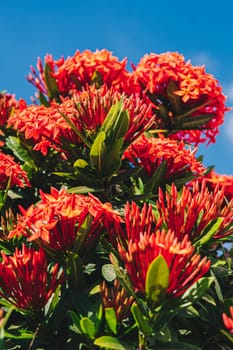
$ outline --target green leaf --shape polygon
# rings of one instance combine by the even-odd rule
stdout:
[[[95,139],[90,151],[90,158],[91,164],[97,171],[100,175],[103,174],[103,170],[105,165],[105,162],[108,161],[107,156],[107,150],[105,142],[106,136],[105,132],[102,131],[101,133],[100,131]]]
[[[107,324],[109,328],[113,334],[117,334],[117,319],[115,310],[112,308],[105,308],[105,317]]]
[[[84,168],[88,166],[88,164],[86,160],[82,159],[78,159],[74,162],[73,166],[74,168],[78,167],[79,168]]]
[[[40,91],[39,92],[39,100],[43,106],[44,104],[45,107],[49,107],[50,105],[50,104],[47,100],[43,93]]]
[[[35,166],[34,162],[26,148],[24,148],[20,142],[20,139],[17,137],[13,136],[9,136],[6,140],[6,145],[13,153],[16,157],[20,160],[35,168]]]
[[[204,125],[210,121],[214,116],[214,114],[203,114],[205,115],[201,115],[193,117],[189,116],[182,118],[175,126],[176,129],[187,130],[199,129]]]
[[[60,102],[59,93],[60,95],[58,88],[56,81],[56,80],[51,74],[52,70],[48,63],[47,65],[46,63],[44,70],[44,75],[45,81],[47,88],[48,92],[48,96],[51,98],[54,98],[58,101],[56,102]]]
[[[146,282],[145,289],[147,298],[155,305],[157,305],[161,302],[164,297],[165,294],[168,287],[169,279],[169,269],[167,264],[163,256],[160,255],[153,260],[149,266],[146,276]]]
[[[144,335],[148,335],[152,334],[152,330],[149,324],[149,319],[148,321],[142,313],[138,305],[134,302],[131,307],[131,311],[135,321],[137,325],[137,326]]]
[[[97,89],[99,89],[103,84],[103,79],[101,73],[97,71],[95,71],[92,76],[91,79],[91,83],[94,84]]]
[[[201,350],[201,348],[197,346],[193,345],[189,343],[179,342],[181,341],[175,342],[174,341],[170,343],[168,342],[165,343],[167,344],[159,345],[160,346],[156,347],[156,350]]]
[[[224,218],[220,217],[209,222],[202,232],[201,234],[201,238],[193,245],[203,246],[205,244],[216,234],[222,223]]]
[[[83,263],[81,259],[77,253],[71,251],[66,253],[66,273],[68,277],[69,282],[71,285],[71,286],[76,288],[81,285],[82,285],[83,281]]]
[[[146,182],[144,188],[145,193],[149,193],[153,192],[153,193],[157,191],[159,186],[160,186],[164,183],[164,179],[167,169],[167,165],[166,161],[163,161],[158,167],[152,176]]]
[[[106,281],[111,282],[116,279],[116,273],[113,265],[111,264],[106,264],[102,266],[102,274]]]
[[[183,302],[183,307],[186,307],[199,300],[208,290],[215,279],[214,277],[202,277],[195,283],[183,294],[181,298],[181,302]],[[187,305],[186,303],[187,301]]]
[[[178,90],[179,90],[177,84],[172,80],[170,80],[167,87],[167,94],[170,102],[172,106],[175,113],[178,114],[180,112],[181,102],[181,97],[173,93]]]
[[[115,350],[133,350],[132,348],[119,341],[118,339],[111,336],[102,336],[96,339],[95,338],[94,345],[101,347],[102,348],[103,348]]]
[[[93,339],[95,338],[95,328],[93,323],[89,318],[85,317],[83,317],[82,319],[81,317],[80,323],[80,327],[82,331],[88,338]]]

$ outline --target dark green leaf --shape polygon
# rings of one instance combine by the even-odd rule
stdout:
[[[157,348],[156,346],[156,350],[201,350],[201,348],[197,346],[191,344],[178,341],[179,342],[170,342],[172,343],[167,342],[166,344],[160,345]]]
[[[59,91],[57,86],[56,79],[51,75],[52,71],[51,67],[47,64],[46,63],[44,70],[44,75],[47,88],[48,92],[48,96],[51,98],[55,98],[58,102],[60,102],[59,95]]]
[[[181,101],[181,97],[173,93],[178,90],[179,90],[177,84],[172,80],[170,80],[167,87],[167,94],[170,102],[172,106],[174,111],[176,114],[180,113]]]
[[[223,219],[222,217],[218,217],[218,218],[213,220],[209,222],[202,232],[201,235],[200,239],[193,245],[196,245],[201,246],[207,243],[218,231],[223,221]]]
[[[137,326],[144,335],[151,335],[152,333],[152,329],[150,326],[149,322],[142,313],[137,303],[133,303],[131,307],[131,312],[137,325]]]
[[[175,126],[176,129],[187,130],[203,129],[203,126],[209,122],[214,116],[214,114],[203,114],[205,115],[193,116],[195,117],[189,116],[185,117],[180,120]]]

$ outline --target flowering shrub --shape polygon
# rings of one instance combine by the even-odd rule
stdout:
[[[0,92],[0,213],[1,217],[0,236],[0,325],[1,333],[0,349],[76,349],[149,350],[153,349],[228,350],[233,347],[233,271],[232,267],[233,209],[233,176],[217,174],[213,168],[203,166],[201,157],[197,158],[196,153],[200,142],[214,142],[227,110],[225,97],[217,80],[202,67],[194,66],[177,53],[149,54],[128,72],[126,59],[120,61],[107,50],[92,52],[87,50],[83,52],[78,51],[71,57],[56,60],[50,55],[38,60],[36,69],[32,67],[28,79],[37,89],[33,102],[30,106],[21,98],[18,102],[12,94]]]

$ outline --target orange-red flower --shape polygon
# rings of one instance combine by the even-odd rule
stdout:
[[[6,123],[11,113],[12,109],[16,107],[17,106],[17,102],[15,99],[14,95],[12,95],[8,93],[1,93],[0,91],[0,126],[4,126]]]
[[[99,235],[104,231],[120,228],[121,219],[117,212],[113,210],[110,203],[103,204],[95,197],[91,195],[88,196],[75,194],[69,194],[64,188],[59,191],[52,187],[50,194],[40,192],[41,197],[41,201],[25,210],[21,208],[22,215],[19,219],[15,229],[9,233],[9,238],[23,235],[28,237],[28,241],[35,241],[40,245],[62,254],[74,248],[78,233],[82,244],[79,248],[81,254],[85,255],[89,249],[98,242]],[[84,233],[82,226],[89,218],[89,226],[88,231]]]
[[[150,265],[155,258],[162,255],[166,262],[170,272],[168,288],[166,294],[175,297],[177,297],[181,295],[194,283],[205,274],[208,272],[210,266],[210,262],[206,257],[202,259],[200,255],[195,253],[194,248],[186,235],[181,243],[171,230],[157,230],[148,235],[147,232],[141,233],[139,239],[130,239],[126,250],[119,242],[118,246],[118,250],[135,290],[140,293],[145,293],[145,285],[147,272]]]
[[[24,312],[35,313],[40,313],[60,283],[61,284],[64,280],[64,275],[60,271],[58,264],[52,266],[48,266],[47,258],[43,249],[35,250],[33,248],[29,248],[25,245],[23,245],[22,250],[16,249],[12,256],[8,256],[2,252],[2,261],[0,264],[0,296],[8,301]]]
[[[228,199],[226,200],[231,201],[233,198],[233,177],[232,175],[228,175],[220,174],[216,173],[215,170],[211,170],[208,174],[203,177],[205,178],[200,177],[199,180],[200,182],[204,180],[210,190],[214,191],[215,187],[217,186],[220,188],[224,188],[224,196]]]
[[[24,188],[22,187],[29,186],[30,188],[30,184],[26,174],[22,169],[19,164],[15,163],[14,159],[9,155],[3,154],[5,153],[0,152],[0,189],[6,189],[7,185],[10,188],[14,186],[18,186]]]
[[[167,129],[173,133],[169,136],[176,139],[182,139],[195,144],[208,140],[208,142],[215,142],[215,137],[218,132],[219,127],[223,122],[224,113],[227,109],[225,105],[225,98],[219,85],[217,80],[211,75],[205,72],[204,67],[194,66],[189,62],[185,62],[184,57],[176,52],[168,52],[166,53],[145,55],[136,67],[133,75],[134,83],[138,84],[137,88],[138,92],[146,91],[153,95],[153,97],[157,109],[162,105],[168,108],[169,112],[166,116],[167,122],[160,120],[160,128]],[[184,116],[190,120],[190,124],[198,116],[207,116],[209,115],[211,119],[203,123],[199,128],[193,127],[182,128],[182,130],[173,130],[172,126],[181,121]],[[178,95],[181,99],[175,99]]]
[[[113,57],[112,53],[105,49],[101,50],[97,50],[93,52],[86,50],[82,52],[78,51],[72,56],[65,59],[63,57],[55,61],[51,55],[46,55],[44,61],[49,68],[51,77],[55,78],[58,90],[61,97],[70,96],[75,93],[80,92],[83,88],[86,89],[88,85],[94,85],[99,87],[103,84],[107,84],[108,88],[112,88],[116,91],[122,92],[126,91],[129,83],[129,74],[126,69],[127,60],[123,59],[121,62],[117,57]],[[42,61],[39,57],[37,64],[38,73],[32,66],[28,79],[39,91],[45,95],[49,95],[45,71]]]
[[[197,181],[192,183],[192,187],[183,187],[183,188],[180,194],[174,184],[172,184],[171,191],[164,193],[160,188],[159,193],[159,197],[156,206],[161,216],[169,229],[175,232],[176,237],[181,240],[187,235],[191,241],[197,239],[201,234],[204,229],[212,220],[216,220],[218,217],[222,217],[223,220],[219,228],[213,238],[219,238],[233,234],[233,199],[228,203],[225,202],[224,195],[224,189],[220,189],[217,185],[213,191],[209,191],[204,181],[201,185]]]
[[[233,306],[230,306],[229,310],[230,314],[230,316],[229,316],[225,313],[222,314],[222,318],[225,326],[230,333],[233,334]]]
[[[166,162],[166,169],[165,180],[171,182],[178,178],[192,174],[197,176],[203,174],[205,170],[203,166],[195,157],[195,150],[191,150],[185,147],[184,143],[173,140],[153,138],[148,138],[143,136],[135,142],[125,151],[124,156],[135,165],[139,165],[142,166],[148,176],[152,176],[158,168],[163,162]]]
[[[33,105],[21,107],[9,118],[9,125],[18,131],[23,133],[26,139],[32,140],[35,144],[34,149],[41,151],[43,155],[46,155],[49,149],[53,148],[67,154],[66,150],[62,147],[62,140],[66,140],[68,143],[85,146],[80,138],[66,121],[63,116],[64,115],[70,120],[80,133],[92,143],[108,113],[112,105],[122,98],[122,95],[103,86],[98,90],[92,87],[75,96],[71,99],[65,98],[61,104],[52,101],[49,107]],[[123,96],[123,108],[128,110],[130,119],[129,128],[125,136],[125,142],[128,144],[132,142],[151,126],[154,120],[151,108],[138,98],[134,96],[128,98]]]

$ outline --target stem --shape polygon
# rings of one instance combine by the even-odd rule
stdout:
[[[139,331],[138,335],[139,339],[139,349],[137,350],[145,350],[146,348],[146,337],[144,333],[143,335],[143,333]]]

